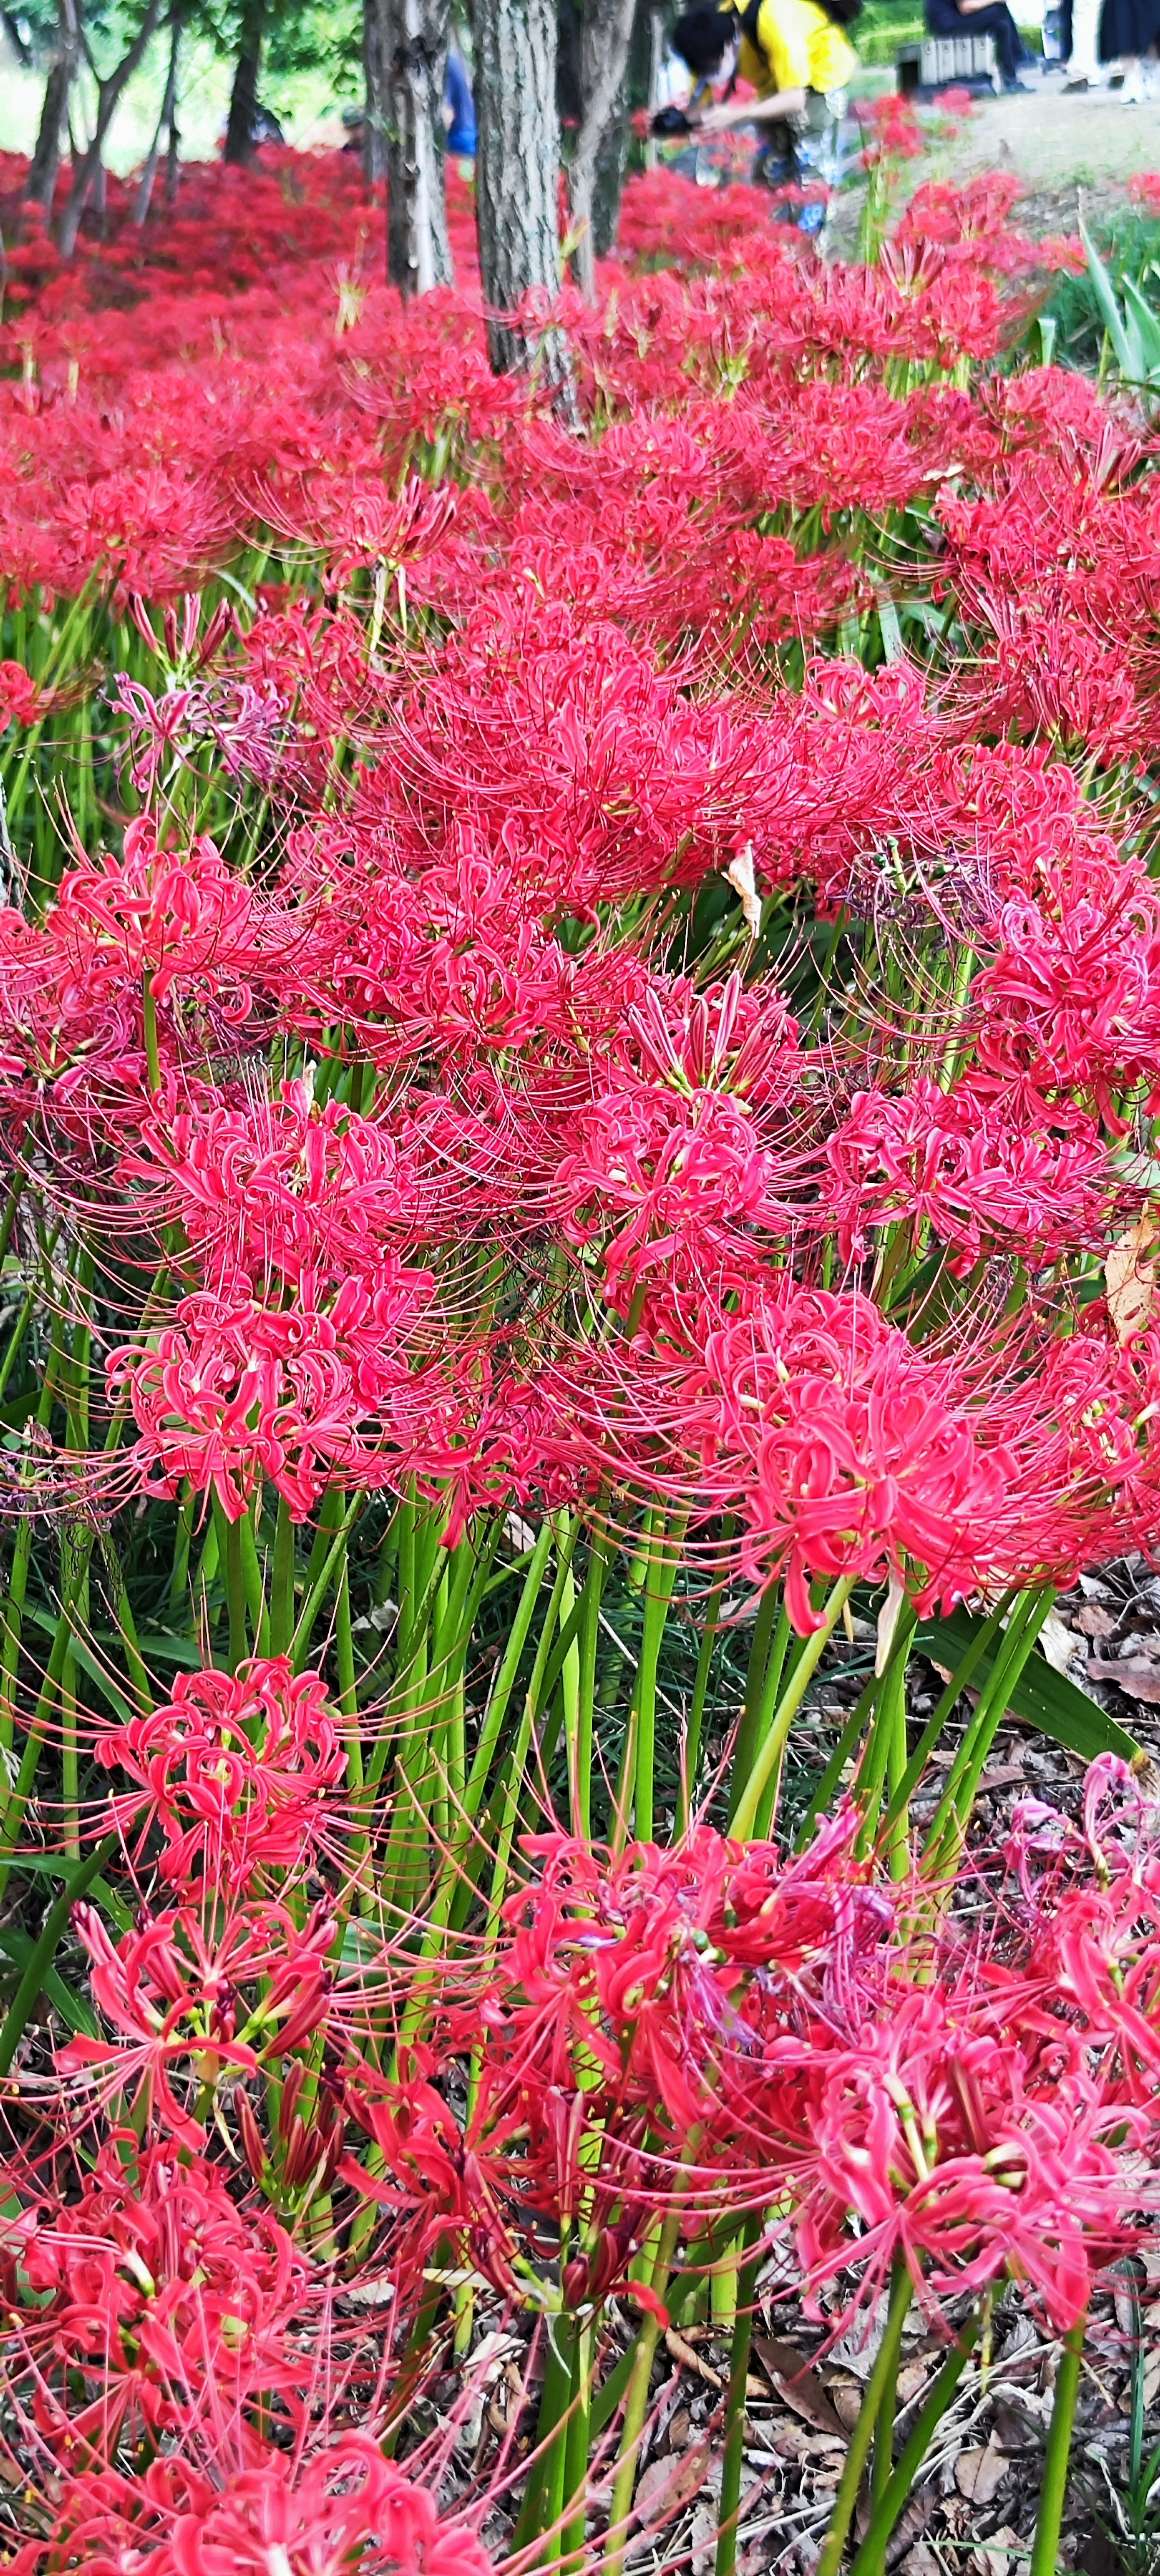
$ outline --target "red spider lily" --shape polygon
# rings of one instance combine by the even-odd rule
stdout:
[[[911,1228],[916,1246],[926,1225],[953,1251],[952,1268],[964,1275],[988,1248],[1011,1241],[1029,1265],[1064,1255],[1075,1243],[1101,1241],[1108,1221],[1110,1184],[1105,1150],[1094,1120],[1069,1106],[1056,1111],[1025,1093],[1008,1100],[966,1080],[946,1090],[920,1076],[900,1098],[881,1091],[861,1093],[825,1147],[833,1183],[826,1193],[825,1221],[835,1225],[844,1258],[864,1261],[877,1230],[898,1221]]]
[[[253,497],[264,521],[286,535],[328,550],[328,578],[333,585],[346,582],[355,570],[379,563],[393,569],[416,562],[439,545],[455,515],[459,496],[453,484],[437,491],[412,476],[397,495],[368,478],[346,478],[332,471],[297,477],[292,496],[259,486]]]
[[[9,660],[0,662],[0,725],[6,726],[14,722],[23,726],[37,722],[43,711],[45,702],[35,680],[21,663]]]
[[[838,1817],[800,1861],[783,1864],[770,1846],[735,1846],[701,1827],[676,1853],[635,1845],[616,1862],[563,1835],[534,1845],[543,1872],[507,1909],[508,1930],[482,1985],[467,1969],[445,1983],[434,2041],[394,2085],[362,2067],[349,2078],[348,2105],[379,2147],[381,2178],[348,2160],[344,2176],[385,2208],[396,2259],[415,2266],[442,2232],[460,2237],[470,2260],[509,2294],[535,2305],[584,2307],[626,2287],[650,2214],[677,2196],[688,2242],[741,2207],[781,2204],[812,2300],[827,2281],[852,2276],[854,2304],[870,2296],[900,2253],[932,2301],[1012,2274],[1032,2284],[1059,2330],[1084,2313],[1094,2272],[1134,2238],[1134,2211],[1152,2207],[1160,2112],[1155,2041],[1155,1975],[1116,2011],[1114,1975],[1078,1976],[1079,1912],[1102,1901],[1090,1869],[1027,1919],[996,1877],[994,1909],[973,1931],[905,1885],[884,1888],[853,1856],[856,1818]],[[472,2051],[471,2114],[462,2125],[432,2078],[447,2053]]]
[[[96,2576],[168,2576],[349,2576],[356,2567],[362,2576],[490,2576],[492,2561],[463,2520],[441,2520],[433,2496],[383,2457],[369,2436],[351,2431],[300,2463],[265,2445],[222,2480],[178,2459],[154,2462],[139,2480],[111,2471],[69,2480],[48,2542],[30,2542],[13,2563],[17,2576],[62,2576],[87,2568]]]
[[[242,1291],[201,1292],[180,1302],[175,1320],[143,1355],[126,1348],[110,1356],[111,1382],[126,1389],[140,1430],[135,1462],[143,1483],[153,1491],[174,1494],[185,1476],[201,1493],[212,1487],[230,1520],[238,1519],[265,1477],[284,1495],[295,1518],[305,1518],[335,1476],[363,1484],[377,1480],[378,1443],[362,1435],[391,1409],[408,1384],[411,1351],[431,1315],[432,1275],[390,1259],[376,1264],[365,1279],[348,1278],[329,1298],[304,1276],[294,1310],[263,1306]]]
[[[411,1243],[430,1221],[436,1190],[416,1155],[404,1153],[383,1118],[372,1123],[333,1101],[316,1110],[306,1082],[284,1084],[277,1099],[228,1105],[213,1096],[193,1107],[172,1083],[142,1123],[136,1145],[121,1167],[126,1181],[170,1183],[156,1221],[176,1212],[209,1277],[224,1289],[245,1280],[258,1292],[275,1277],[299,1287],[307,1277],[342,1280],[371,1266],[385,1248]]]
[[[89,1958],[92,1999],[118,2036],[111,2042],[78,2036],[59,2053],[57,2065],[77,2109],[127,2095],[139,2104],[140,2116],[183,2145],[201,2148],[204,2119],[220,2082],[291,2053],[326,2025],[335,1923],[319,1908],[300,1926],[287,1907],[253,1899],[232,1905],[218,1929],[208,1931],[191,1904],[154,1917],[113,1943],[93,1908],[77,1908],[76,1927]]]
[[[76,2198],[61,2202],[42,2194],[4,2222],[2,2244],[7,2314],[0,2338],[9,2390],[68,2471],[114,2458],[119,2445],[225,2421],[267,2390],[289,2400],[303,2385],[301,2330],[316,2321],[303,2260],[267,2212],[237,2208],[221,2168],[170,2142],[141,2146],[132,2129],[105,2138]]]
[[[163,1002],[174,989],[188,992],[211,978],[219,1006],[235,989],[234,1012],[241,1019],[250,1006],[245,974],[256,963],[254,902],[249,890],[223,864],[213,843],[203,835],[183,858],[160,851],[154,821],[144,816],[126,826],[123,862],[77,865],[63,880],[51,925],[53,938],[79,978],[100,970],[108,987],[116,978],[123,985],[147,972],[155,1000]]]
[[[215,1671],[178,1675],[170,1703],[95,1739],[96,1758],[107,1768],[121,1770],[140,1785],[111,1799],[107,1813],[123,1834],[139,1833],[138,1858],[152,1824],[159,1824],[165,1841],[158,1866],[163,1879],[188,1891],[200,1876],[204,1888],[244,1894],[258,1869],[297,1869],[318,1832],[327,1795],[345,1775],[345,1755],[320,1679],[310,1672],[295,1676],[287,1658],[253,1659],[232,1677]]]

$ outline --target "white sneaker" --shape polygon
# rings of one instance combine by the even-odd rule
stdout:
[[[1142,74],[1138,68],[1134,68],[1126,74],[1119,96],[1123,104],[1144,104],[1147,95]]]

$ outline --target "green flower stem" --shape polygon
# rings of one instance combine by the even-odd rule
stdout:
[[[557,2313],[544,2319],[548,2351],[537,2423],[535,2452],[529,2467],[521,2509],[510,2543],[510,2554],[516,2555],[558,2524],[563,2506],[568,2424],[575,2355],[575,2341],[571,2318]]]
[[[1064,2335],[1046,2450],[1043,2481],[1028,2576],[1057,2576],[1058,2554],[1087,2321],[1086,2315]]]
[[[150,1092],[155,1095],[160,1091],[161,1083],[157,1014],[150,973],[146,968],[142,975],[142,999],[143,1031]]]
[[[590,2317],[576,2328],[574,2372],[566,2444],[564,2492],[570,2512],[560,2535],[559,2576],[580,2576],[585,2552],[585,2509],[592,2431],[592,2400],[594,2320]]]
[[[0,2078],[9,2074],[15,2052],[36,2004],[74,1905],[82,1898],[119,1846],[119,1835],[111,1831],[80,1866],[71,1872],[48,1914],[40,1934],[30,1954],[0,2032]]]
[[[591,1832],[591,1806],[593,1731],[601,1602],[609,1558],[607,1534],[600,1530],[592,1539],[582,1599],[583,1605],[579,1641],[579,1665],[573,1803],[573,1830],[587,1838]]]
[[[286,1496],[279,1494],[275,1527],[270,1593],[270,1638],[272,1655],[279,1656],[291,1655],[295,1639],[294,1610],[294,1529]]]
[[[644,1579],[644,1611],[640,1657],[635,1678],[632,1707],[629,1720],[629,1737],[635,1748],[633,1819],[636,1839],[646,1842],[652,1840],[654,1815],[655,1734],[658,1666],[687,1515],[679,1515],[669,1526],[661,1514],[651,1515]],[[627,1824],[631,1794],[625,1780],[623,1815]]]
[[[851,2434],[846,2460],[825,2543],[814,2576],[837,2576],[883,2399],[896,2374],[903,2327],[914,2289],[907,2266],[898,2263],[892,2277],[887,2316],[880,2348],[868,2379],[859,2414]]]
[[[341,1564],[343,1582],[346,1578],[346,1548],[348,1539],[366,1497],[360,1488],[352,1496],[336,1527],[316,1578],[311,1582],[308,1575],[306,1595],[288,1648],[296,1671],[301,1671],[308,1658],[312,1630],[322,1604]]]
[[[982,1657],[989,1653],[1015,1598],[1009,1591],[1001,1600],[973,1640],[951,1676],[925,1726],[901,1780],[892,1795],[886,1819],[890,1824],[908,1803],[952,1712]],[[900,1642],[896,1635],[895,1650]]]
[[[218,1536],[218,1560],[224,1572],[228,1618],[228,1661],[230,1672],[235,1674],[249,1653],[249,1643],[241,1527],[237,1520],[229,1521],[216,1492],[213,1499],[213,1514]]]
[[[736,2558],[744,2447],[746,2391],[751,2347],[754,2304],[756,2300],[759,2259],[744,2263],[737,2277],[736,2313],[734,2318],[725,2413],[725,2435],[719,2508],[715,2576],[733,2576]],[[745,2245],[751,2248],[760,2233],[760,2220],[752,2215],[745,2227]]]
[[[661,2328],[658,2316],[646,2314],[635,2341],[632,2364],[627,2383],[624,2418],[611,2503],[603,2576],[622,2576],[629,2534],[640,2444],[647,2413],[652,2369]],[[684,2192],[679,2174],[694,2162],[700,2146],[701,2130],[692,2130],[682,2151],[672,2202],[663,2224],[648,2284],[660,2300],[664,2300],[680,2234],[684,2210]]]
[[[929,1827],[922,1864],[928,1875],[941,1876],[953,1868],[959,1855],[978,1784],[990,1747],[1009,1705],[1010,1695],[1055,1600],[1055,1587],[1047,1585],[1021,1595],[1011,1613],[1004,1640],[948,1778],[945,1791]]]
[[[730,1824],[741,1800],[768,1725],[780,1682],[791,1631],[783,1604],[780,1583],[769,1584],[760,1602],[751,1643],[744,1701],[734,1756]]]
[[[198,1498],[191,1484],[186,1479],[186,1487],[180,1502],[177,1517],[169,1592],[170,1611],[176,1613],[188,1587],[190,1556],[194,1522]]]
[[[834,1586],[824,1609],[820,1625],[805,1641],[767,1734],[757,1754],[750,1776],[730,1821],[730,1832],[741,1841],[752,1836],[767,1784],[779,1769],[789,1730],[843,1608],[854,1590],[855,1576],[842,1577]]]
[[[850,2568],[849,2576],[881,2576],[886,2545],[897,2521],[913,2494],[915,2481],[938,2426],[951,2404],[978,2338],[980,2321],[977,2312],[970,2320],[940,2370],[917,2417],[896,2464],[876,2492],[870,2524]]]
[[[29,1287],[9,1337],[3,1361],[0,1365],[0,1400],[2,1400],[33,1315],[42,1284],[35,1280]],[[50,1259],[59,1234],[59,1225],[51,1232],[44,1247],[45,1259]]]
[[[678,1804],[678,1827],[682,1833],[688,1830],[699,1764],[703,1721],[725,1587],[723,1581],[715,1586],[707,1602],[690,1707]],[[733,1534],[733,1518],[728,1516],[722,1529],[722,1546],[727,1547]]]

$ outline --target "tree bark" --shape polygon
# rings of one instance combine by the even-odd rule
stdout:
[[[388,277],[408,298],[452,282],[453,271],[446,226],[444,159],[441,114],[448,42],[449,0],[384,0],[385,69],[387,98],[386,163],[388,194]]]
[[[637,0],[585,0],[581,37],[581,83],[584,114],[570,172],[572,227],[579,235],[575,257],[578,282],[588,302],[595,298],[595,200],[598,169],[605,163],[606,187],[603,232],[611,221],[613,235],[619,204],[619,161],[624,123],[624,89]],[[613,160],[611,208],[607,205],[607,163],[610,152]]]
[[[504,374],[541,363],[566,413],[574,408],[570,355],[561,332],[530,329],[512,317],[525,296],[555,299],[560,283],[558,212],[559,126],[555,96],[556,0],[474,0],[474,69],[478,140],[476,186],[480,264],[487,307],[489,350],[493,371]]]
[[[104,144],[124,88],[142,59],[162,13],[163,0],[148,0],[135,38],[111,74],[97,83],[98,99],[95,127],[91,141],[75,168],[71,189],[61,216],[58,243],[63,259],[72,257],[84,208],[102,166]]]
[[[75,0],[57,0],[57,37],[47,77],[40,125],[26,188],[26,197],[50,211],[53,203],[61,158],[62,136],[67,121],[69,98],[80,60],[80,26]]]
[[[386,176],[386,46],[384,20],[384,0],[363,0],[363,54],[365,98],[363,136],[363,172],[368,189]]]
[[[176,13],[173,19],[169,66],[165,91],[153,142],[143,170],[135,204],[133,220],[137,227],[143,227],[149,212],[160,154],[162,135],[168,127],[171,151],[175,126],[178,62],[182,22]]]
[[[265,0],[243,0],[238,53],[229,111],[224,154],[225,164],[245,167],[251,159],[254,147],[252,132],[257,101],[266,14]]]

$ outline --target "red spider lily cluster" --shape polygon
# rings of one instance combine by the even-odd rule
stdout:
[[[1005,2280],[1022,2283],[1046,2332],[1074,2333],[1103,2270],[1154,2227],[1160,2146],[1160,1827],[1132,1769],[1109,1755],[1091,1771],[1084,1825],[1024,1805],[1000,1854],[969,1850],[965,1810],[924,1850],[905,1813],[905,1709],[882,1835],[876,1754],[795,1854],[767,1826],[778,1724],[738,1729],[733,1833],[683,1723],[683,1831],[654,1835],[651,1620],[677,1575],[737,1624],[778,1604],[791,1684],[849,1597],[1001,1619],[1099,1559],[1160,1541],[1160,1360],[1153,1120],[1160,1103],[1160,944],[1152,792],[1160,718],[1155,441],[1133,398],[1025,361],[1024,324],[1074,246],[1025,240],[1007,181],[920,187],[874,261],[827,263],[745,187],[702,196],[665,171],[633,184],[596,307],[561,296],[583,434],[561,423],[540,375],[490,376],[463,180],[449,182],[458,284],[407,309],[380,283],[382,218],[347,161],[274,154],[251,176],[202,170],[142,229],[112,185],[105,231],[64,268],[34,217],[15,225],[4,328],[0,750],[12,832],[0,926],[3,1248],[18,1295],[0,1385],[12,1584],[0,1657],[3,1886],[34,1830],[83,1880],[70,1922],[72,2033],[0,2036],[3,2457],[26,2504],[20,2576],[469,2576],[562,2538],[570,2571],[624,2505],[655,2340],[746,2258],[831,2332],[865,2330],[900,2276],[948,2332]],[[645,1625],[606,1838],[590,1830],[604,1570],[623,1538]],[[474,2304],[522,2355],[522,2395],[471,2483]],[[600,2377],[628,2392],[616,2490],[574,2435]],[[480,1684],[467,1641],[514,1564],[527,1595]],[[36,1663],[21,1618],[42,1543],[60,1644]],[[449,2350],[464,2367],[461,2410],[422,2416],[423,2391]],[[871,147],[876,171],[911,148],[912,120],[892,108]],[[362,1514],[380,1552],[358,1595],[346,1540]]]

